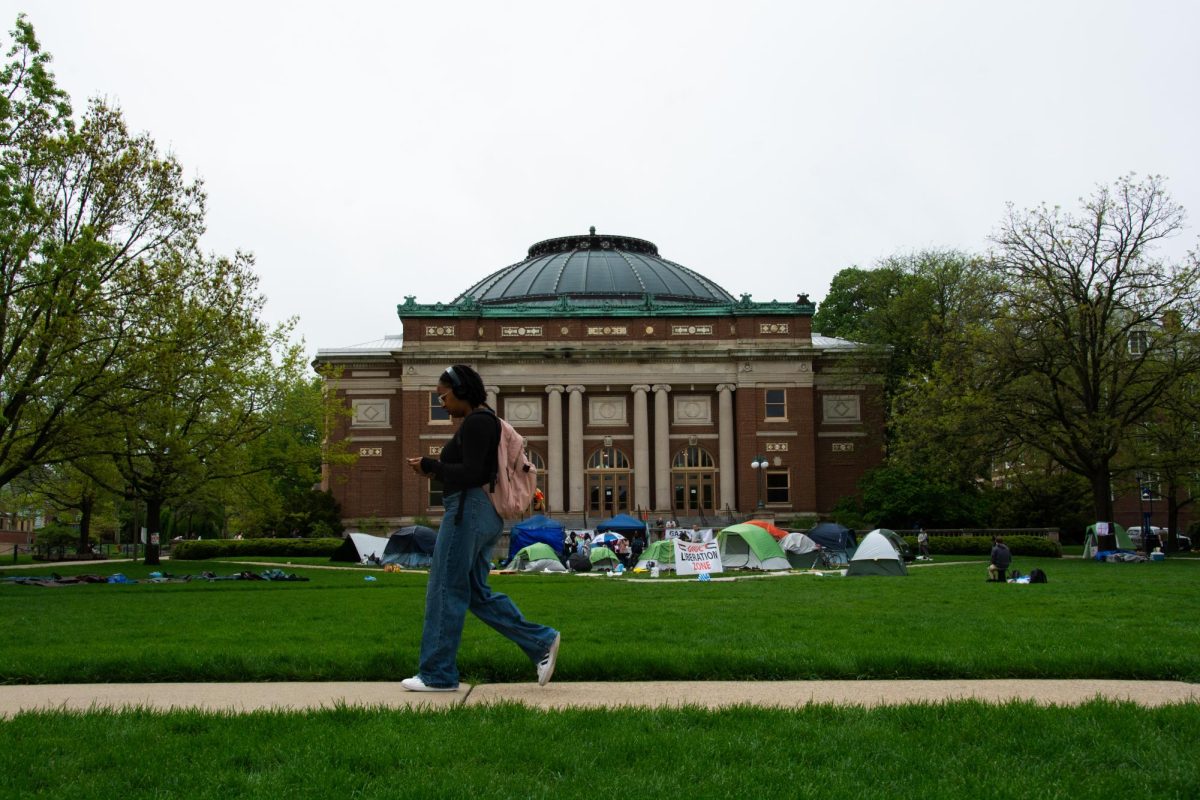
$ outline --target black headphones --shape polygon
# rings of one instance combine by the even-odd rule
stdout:
[[[444,376],[448,378],[450,383],[453,395],[460,400],[465,400],[467,392],[453,366],[449,366],[444,372]]]

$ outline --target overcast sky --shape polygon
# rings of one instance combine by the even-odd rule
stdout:
[[[271,320],[296,315],[309,351],[365,342],[402,332],[394,307],[410,294],[420,302],[448,301],[488,273],[523,259],[530,244],[546,238],[597,231],[650,239],[663,255],[755,300],[822,298],[837,270],[928,247],[983,251],[1009,203],[1075,205],[1079,197],[1127,172],[1165,174],[1175,198],[1191,211],[1188,233],[1169,246],[1176,257],[1195,245],[1200,213],[1199,3],[1188,0],[985,2],[652,2],[302,2],[118,0],[0,0],[6,32],[25,10],[77,110],[93,95],[119,103],[133,129],[148,131],[208,188],[208,250],[254,252]]]

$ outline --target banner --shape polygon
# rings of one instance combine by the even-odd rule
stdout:
[[[713,541],[705,542],[690,542],[677,538],[674,542],[675,552],[675,569],[677,575],[682,575],[723,572],[718,543]]]

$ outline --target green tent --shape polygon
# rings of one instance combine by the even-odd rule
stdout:
[[[674,570],[675,549],[673,540],[660,540],[650,545],[642,554],[634,569],[649,570],[648,561],[654,561],[661,570]]]
[[[1098,551],[1121,550],[1135,551],[1135,548],[1124,527],[1114,522],[1109,522],[1109,534],[1102,536],[1096,535],[1096,524],[1088,526],[1084,546],[1083,555],[1084,559],[1093,559]]]
[[[791,569],[790,564],[785,553],[769,532],[759,526],[748,524],[736,524],[721,530],[718,536],[718,542],[722,563],[725,568],[761,569],[774,571]]]
[[[867,534],[857,548],[849,563],[846,576],[876,575],[891,576],[903,576],[908,574],[900,553],[891,538],[897,535],[888,529],[877,529]]]
[[[535,572],[567,572],[566,568],[562,564],[555,550],[548,544],[541,542],[536,542],[519,550],[513,557],[508,566],[512,570]]]
[[[616,554],[611,549],[601,546],[591,548],[589,554],[589,559],[594,569],[615,569],[620,562]]]

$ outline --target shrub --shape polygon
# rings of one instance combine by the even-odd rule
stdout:
[[[269,556],[330,556],[342,543],[342,539],[332,538],[318,538],[316,539],[256,539],[234,540],[192,540],[175,543],[172,548],[171,555],[173,560],[199,560],[226,557]]]
[[[937,555],[968,555],[989,556],[993,545],[992,538],[988,536],[931,536],[929,542],[931,553]],[[1005,542],[1014,556],[1041,557],[1061,557],[1062,551],[1059,543],[1044,537],[1016,535],[1005,537]],[[903,536],[915,553],[918,549],[915,535]]]

